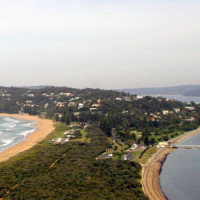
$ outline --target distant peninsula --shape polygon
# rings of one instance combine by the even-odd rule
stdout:
[[[139,88],[121,89],[117,91],[122,91],[127,93],[141,95],[174,95],[191,96],[200,96],[200,85],[183,85],[185,86],[180,86],[164,87],[146,88]]]

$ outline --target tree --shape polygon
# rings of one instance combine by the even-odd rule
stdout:
[[[149,144],[149,139],[147,134],[144,138],[144,144],[147,146],[149,146],[150,142]]]
[[[106,117],[103,117],[100,122],[100,126],[101,130],[105,132],[108,137],[110,137],[112,135],[112,131],[113,125],[112,120],[110,116]]]
[[[66,124],[69,125],[71,121],[71,116],[68,112],[68,114],[66,114],[65,119]]]

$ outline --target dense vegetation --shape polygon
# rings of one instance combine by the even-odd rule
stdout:
[[[8,161],[0,164],[0,197],[4,199],[13,199],[11,200],[24,199],[28,200],[47,199],[72,200],[76,199],[89,200],[96,199],[94,200],[113,199],[125,200],[136,199],[143,200],[147,199],[142,192],[139,180],[140,176],[139,173],[141,168],[139,164],[133,162],[117,160],[98,160],[94,159],[101,153],[104,152],[106,147],[110,145],[104,132],[94,125],[87,128],[88,136],[91,140],[90,143],[76,142],[71,142],[61,145],[54,145],[49,143],[50,139],[60,132],[64,132],[66,128],[63,124],[58,124],[55,133],[50,135],[45,141],[37,145],[33,148]]]
[[[154,145],[160,141],[166,141],[186,131],[192,130],[198,127],[200,123],[200,118],[199,105],[193,103],[190,105],[195,109],[191,110],[186,108],[188,105],[180,102],[168,100],[163,98],[154,98],[147,96],[143,98],[139,99],[135,95],[131,95],[121,92],[108,90],[92,89],[82,89],[84,90],[62,87],[50,87],[46,88],[36,89],[14,88],[0,88],[0,112],[13,113],[23,112],[33,115],[40,115],[58,121],[64,122],[69,125],[71,121],[79,122],[83,124],[88,123],[98,123],[101,129],[106,132],[107,136],[114,136],[123,141],[129,143],[136,141],[137,143],[141,143]]]
[[[138,163],[127,161],[134,160],[134,156],[147,160],[149,155],[156,151],[156,144],[160,141],[166,141],[183,133],[197,128],[200,124],[200,106],[195,103],[187,104],[159,97],[155,98],[147,96],[138,99],[137,96],[115,91],[95,89],[84,89],[84,90],[62,87],[49,87],[38,89],[16,88],[0,88],[0,112],[13,113],[27,113],[33,115],[38,115],[43,118],[49,118],[59,123],[54,134],[49,135],[47,139],[30,150],[23,153],[19,156],[8,161],[0,164],[0,198],[7,199],[80,199],[88,200],[119,199],[127,200],[132,199],[147,199],[144,195],[140,183],[140,173],[141,167]],[[66,131],[72,123],[78,129],[74,131],[75,140],[64,144],[53,144],[51,139],[58,139],[60,133]],[[137,147],[139,152],[133,152],[131,147]]]

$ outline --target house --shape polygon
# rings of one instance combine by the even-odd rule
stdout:
[[[106,157],[111,158],[113,157],[113,154],[107,154],[109,155]]]
[[[114,100],[121,101],[122,101],[122,98],[118,97]]]
[[[158,147],[167,147],[168,143],[169,142],[159,142]]]
[[[102,105],[98,104],[92,104],[92,107],[100,107]]]
[[[160,97],[159,97],[156,99],[160,102],[162,102],[163,99]]]
[[[193,117],[189,117],[191,118],[186,119],[186,121],[190,122],[195,121],[195,118]]]
[[[175,113],[179,113],[180,111],[180,109],[178,108],[174,108]]]
[[[78,117],[80,114],[80,112],[74,112],[74,116]]]
[[[153,117],[152,116],[151,121],[155,121],[157,120]]]
[[[139,99],[143,99],[145,97],[141,96],[138,96],[138,94],[136,98]]]
[[[84,107],[84,104],[83,103],[79,103],[78,105],[78,109],[80,109]]]
[[[121,114],[126,114],[130,112],[126,110],[125,110],[121,112],[123,113]]]
[[[65,96],[70,97],[74,95],[70,93],[66,93],[62,92],[61,91],[60,96]]]
[[[196,110],[195,109],[195,107],[191,106],[186,106],[185,109],[192,111]]]
[[[81,98],[79,97],[74,97],[76,98],[72,98],[68,101],[75,101]]]
[[[130,96],[124,96],[122,99],[125,101],[129,102],[132,101]]]
[[[67,137],[64,141],[64,143],[68,142],[69,140]]]
[[[59,138],[55,141],[58,143],[60,143],[62,139],[63,138]]]
[[[123,157],[124,160],[128,160],[128,158],[126,154],[124,154]]]
[[[168,115],[170,113],[169,110],[164,110],[162,111],[163,115]]]
[[[97,111],[97,108],[90,108],[91,113],[92,112]]]
[[[64,107],[66,104],[66,102],[57,102],[56,107]]]
[[[66,93],[62,92],[58,94],[61,96],[65,96],[70,97],[74,96],[74,95],[70,93]]]
[[[78,104],[75,102],[69,102],[68,105],[70,107],[74,107]]]
[[[32,104],[32,100],[27,100],[26,103],[27,106],[30,106]]]
[[[100,104],[104,101],[102,99],[98,99],[97,102],[99,104]]]
[[[28,97],[34,97],[34,94],[27,94]]]
[[[69,132],[64,132],[64,135],[68,135],[72,133]]]

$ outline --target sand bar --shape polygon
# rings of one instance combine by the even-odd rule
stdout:
[[[160,187],[159,177],[162,167],[162,166],[165,161],[167,157],[174,149],[165,148],[161,148],[153,155],[145,165],[142,165],[142,179],[141,181],[144,193],[148,196],[150,200],[165,200],[167,199],[163,193]],[[199,133],[200,133],[200,128],[197,129],[186,133],[176,138],[170,140],[169,142],[175,143],[179,143],[185,141],[185,140],[190,138]]]
[[[1,162],[5,161],[21,152],[31,148],[32,147],[47,136],[50,133],[54,130],[53,123],[53,121],[45,119],[38,118],[37,116],[31,116],[26,114],[22,115],[18,114],[10,114],[0,113],[0,116],[14,117],[15,118],[37,122],[36,125],[36,131],[32,133],[29,134],[25,139],[25,140],[18,144],[5,150],[0,153],[0,162]]]

